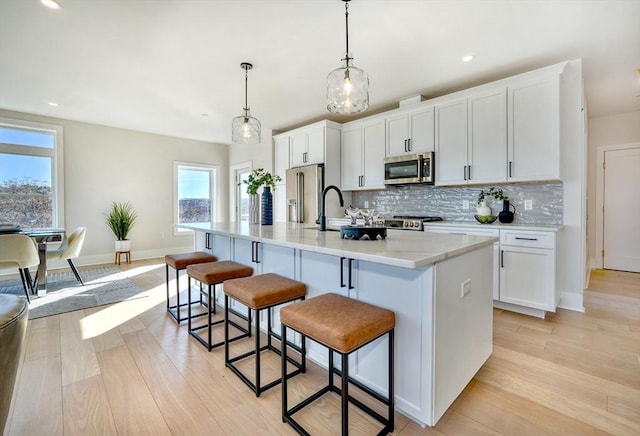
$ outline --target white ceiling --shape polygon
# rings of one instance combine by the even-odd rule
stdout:
[[[241,114],[244,101],[244,73],[239,63],[251,61],[255,68],[249,72],[249,103],[253,115],[261,121],[264,135],[271,129],[278,131],[324,118],[342,122],[353,118],[333,116],[325,110],[325,78],[339,64],[344,51],[344,3],[338,0],[223,1],[205,0],[121,0],[113,1],[59,0],[63,8],[56,11],[43,7],[38,0],[0,0],[0,108],[220,143],[230,143],[232,118]],[[400,99],[420,94],[429,98],[570,59],[582,58],[589,117],[640,110],[640,0],[523,1],[467,1],[353,0],[350,5],[350,46],[356,65],[369,73],[371,110],[359,115],[364,116],[396,106]],[[471,53],[477,56],[472,63],[461,63],[461,56]],[[49,107],[50,100],[59,103],[59,107]]]

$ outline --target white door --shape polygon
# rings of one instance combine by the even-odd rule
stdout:
[[[230,214],[230,220],[235,222],[248,221],[248,210],[249,196],[246,189],[247,185],[243,183],[249,176],[252,170],[250,161],[248,163],[236,165],[231,167],[232,197],[232,202]]]
[[[640,272],[640,148],[629,148],[625,149],[605,151],[604,156],[604,229],[603,234],[604,268],[625,271]]]

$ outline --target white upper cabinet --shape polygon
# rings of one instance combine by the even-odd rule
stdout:
[[[275,174],[279,176],[283,179],[282,183],[285,183],[286,170],[290,168],[289,162],[290,156],[290,146],[289,142],[290,138],[286,136],[275,138],[275,165],[274,170]]]
[[[469,140],[467,182],[472,183],[490,183],[506,181],[507,167],[506,163],[507,151],[507,105],[506,88],[501,87],[470,96],[468,100],[468,128]]]
[[[324,131],[324,126],[316,126],[296,132],[290,136],[291,144],[291,168],[295,167],[313,164],[319,164],[324,162],[324,146],[325,142]]]
[[[406,154],[413,154],[434,151],[434,110],[433,106],[427,106],[421,105],[421,106],[408,112],[398,113],[387,116],[386,121],[387,137],[386,152],[387,156],[396,156]]]
[[[447,185],[497,183],[506,181],[507,133],[506,127],[507,119],[507,103],[505,86],[473,93],[466,97],[436,105],[436,185]]]
[[[436,163],[435,168],[437,185],[444,185],[467,184],[468,148],[467,117],[468,113],[467,104],[467,99],[463,98],[440,104],[435,106],[435,129]]]
[[[378,117],[361,122],[357,121],[343,125],[342,138],[342,190],[384,189],[384,165],[386,136],[385,135],[385,118]]]
[[[541,180],[560,180],[560,88],[560,77],[558,73],[532,77],[527,80],[508,85],[508,181],[513,182]]]

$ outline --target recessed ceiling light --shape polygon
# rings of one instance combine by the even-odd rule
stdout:
[[[474,59],[474,55],[464,55],[461,60],[464,62],[469,62],[473,60]]]
[[[52,102],[54,101],[50,102],[49,101],[48,105],[53,107],[57,107],[60,105],[56,102]]]
[[[55,0],[40,0],[43,5],[51,9],[60,9],[61,7],[61,5]]]

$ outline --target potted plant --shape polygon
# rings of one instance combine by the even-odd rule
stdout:
[[[131,241],[127,239],[129,233],[133,225],[137,218],[136,214],[129,202],[121,203],[113,202],[111,209],[106,215],[106,220],[107,224],[114,234],[116,238],[115,245],[115,252],[125,252],[130,251],[131,245]]]
[[[262,168],[258,168],[253,170],[247,179],[242,182],[247,185],[247,192],[249,195],[249,224],[257,224],[259,215],[257,192],[260,187],[264,185],[262,203],[262,224],[272,225],[272,204],[271,189],[275,190],[276,183],[282,180],[280,176],[272,174]]]
[[[492,211],[490,207],[486,203],[485,197],[493,197],[497,200],[501,200],[503,201],[508,200],[508,196],[505,195],[502,189],[492,187],[487,190],[481,190],[477,198],[477,215],[480,217],[487,217],[492,216]]]
[[[275,189],[276,183],[282,180],[280,176],[276,175],[274,176],[269,172],[261,168],[254,169],[247,179],[242,182],[247,185],[247,193],[250,195],[257,195],[258,189],[262,186],[266,186]]]

